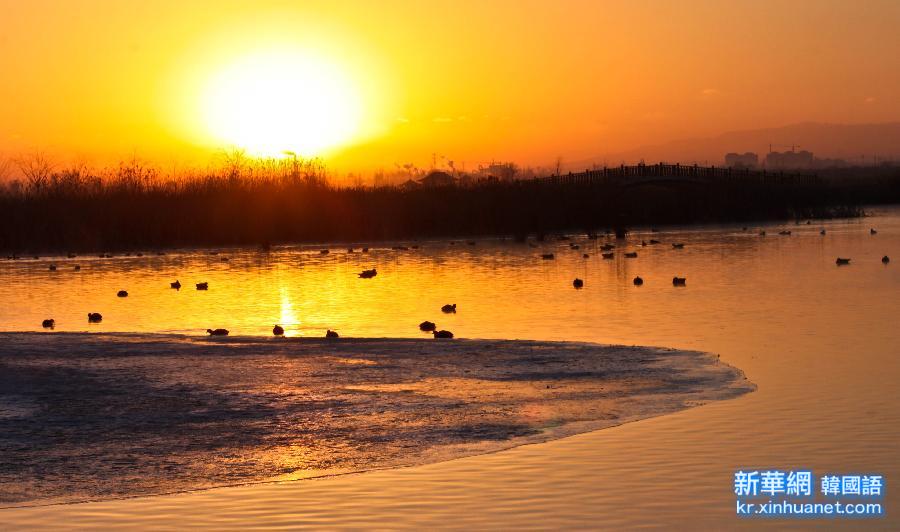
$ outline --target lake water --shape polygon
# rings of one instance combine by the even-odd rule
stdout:
[[[416,325],[427,318],[460,337],[582,341],[684,348],[718,353],[758,385],[758,392],[661,421],[640,422],[625,430],[612,429],[596,448],[616,485],[598,479],[591,493],[602,500],[628,502],[634,512],[591,515],[591,524],[632,525],[696,518],[711,510],[734,523],[730,478],[736,468],[811,468],[816,473],[876,472],[886,475],[888,520],[897,512],[897,491],[890,488],[900,476],[900,402],[896,387],[900,374],[900,210],[875,208],[872,217],[798,225],[691,228],[632,233],[611,261],[601,258],[599,246],[607,240],[574,235],[570,241],[547,240],[536,247],[499,240],[416,242],[421,248],[402,251],[373,246],[367,255],[336,249],[324,256],[317,247],[279,247],[266,254],[253,250],[219,250],[217,255],[190,250],[160,256],[23,260],[0,263],[0,331],[38,331],[44,318],[55,318],[58,331],[174,332],[201,335],[208,328],[224,327],[240,335],[268,335],[276,322],[294,336],[322,336],[327,328],[354,337],[422,337]],[[358,279],[357,272],[376,266],[375,279]],[[102,312],[103,323],[87,324],[87,312]],[[441,314],[440,305],[457,303],[457,314]],[[674,275],[687,278],[686,287],[672,287]],[[209,291],[195,291],[194,282],[209,281]],[[850,266],[835,266],[837,256],[852,258]],[[660,244],[640,248],[640,240],[660,239]],[[575,276],[586,282],[582,290],[571,288]],[[185,285],[179,292],[168,287],[177,278]],[[623,257],[624,250],[639,252],[635,260]],[[631,283],[637,274],[646,282],[639,288]],[[556,260],[542,260],[539,255],[552,252]],[[121,288],[129,291],[128,298],[115,297]],[[882,264],[882,255],[894,257],[894,263]]]

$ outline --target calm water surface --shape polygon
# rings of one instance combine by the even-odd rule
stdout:
[[[745,397],[619,431],[615,428],[600,448],[609,470],[617,473],[615,488],[600,479],[592,493],[603,500],[624,501],[642,511],[592,516],[592,524],[632,525],[677,518],[705,520],[712,500],[715,515],[734,523],[729,480],[735,468],[812,468],[816,473],[872,471],[887,475],[887,512],[898,513],[897,480],[900,476],[900,395],[896,392],[900,372],[900,209],[880,209],[867,219],[766,227],[767,237],[757,234],[762,227],[707,227],[632,234],[611,261],[600,258],[601,239],[572,238],[582,249],[570,250],[570,241],[546,241],[535,248],[507,241],[418,242],[419,250],[398,251],[374,246],[367,255],[336,249],[324,256],[315,248],[275,248],[269,255],[250,250],[219,250],[218,256],[195,251],[171,252],[164,256],[32,260],[0,263],[0,330],[39,331],[41,319],[55,317],[58,330],[176,332],[200,335],[209,327],[227,327],[234,334],[267,335],[277,322],[291,335],[321,336],[328,327],[350,337],[420,337],[417,324],[426,318],[462,337],[585,341],[689,348],[720,353],[723,359],[744,370],[760,390]],[[378,277],[362,281],[355,273],[376,266]],[[103,324],[87,324],[87,312],[103,312]],[[687,287],[675,289],[670,282],[674,275],[687,277]],[[439,306],[457,302],[458,314],[443,315]],[[853,258],[850,266],[836,267],[836,256]],[[194,282],[209,281],[208,292],[193,290]],[[640,240],[661,239],[660,245],[639,247]],[[574,277],[585,279],[584,290],[572,289]],[[176,278],[185,286],[178,292],[167,285]],[[630,282],[637,274],[646,281],[639,289]],[[638,251],[637,259],[624,259],[625,249]],[[555,252],[555,261],[539,259],[546,252]],[[129,290],[129,298],[116,298],[119,289]],[[890,255],[895,261],[884,266],[881,256]],[[778,236],[779,229],[791,229],[792,236]],[[684,242],[684,250],[672,249],[672,242]],[[55,273],[46,269],[51,261],[59,266]]]

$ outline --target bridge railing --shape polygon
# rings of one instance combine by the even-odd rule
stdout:
[[[754,182],[762,184],[796,184],[805,185],[818,183],[818,177],[814,174],[788,173],[781,171],[752,170],[739,168],[672,164],[658,164],[652,165],[638,164],[587,170],[580,172],[536,178],[525,182],[532,182],[562,185],[614,184],[636,180],[672,180]]]

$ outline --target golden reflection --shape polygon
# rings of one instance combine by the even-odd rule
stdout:
[[[291,298],[286,288],[282,286],[280,289],[280,322],[277,324],[282,326],[285,330],[285,336],[293,336],[300,322],[295,312]]]

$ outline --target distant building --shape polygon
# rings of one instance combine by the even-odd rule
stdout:
[[[420,188],[421,184],[409,178],[408,180],[400,184],[399,187],[404,190],[411,190]]]
[[[418,181],[423,187],[443,187],[455,185],[456,180],[453,176],[446,172],[438,170],[433,170]]]
[[[488,166],[479,168],[479,174],[483,177],[489,178],[491,177],[502,181],[506,181],[514,179],[519,171],[519,168],[513,163],[492,163]]]
[[[388,185],[388,181],[384,171],[380,170],[374,173],[373,180],[373,187],[378,188],[383,187]]]
[[[725,155],[725,166],[733,168],[756,168],[760,162],[757,154],[752,152],[746,152],[742,154],[736,153],[729,153]]]
[[[773,170],[792,169],[807,169],[813,167],[814,159],[813,153],[805,150],[800,151],[778,152],[771,152],[766,155],[766,167]]]

